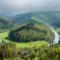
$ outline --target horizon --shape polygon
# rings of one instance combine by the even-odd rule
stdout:
[[[28,12],[41,11],[60,11],[60,0],[55,1],[57,0],[1,0],[3,1],[0,0],[0,14],[5,14],[9,15],[10,14],[18,14],[19,13],[20,14]]]
[[[31,13],[42,12],[50,12],[48,13],[53,12],[60,12],[60,11],[28,11],[30,12],[26,12],[18,13],[10,13],[4,14],[6,13],[0,13],[0,16],[11,16],[18,15]]]

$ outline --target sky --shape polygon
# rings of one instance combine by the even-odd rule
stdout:
[[[60,11],[60,0],[0,0],[0,13],[7,13],[5,14],[10,13],[8,14],[15,13],[21,13],[35,11]]]

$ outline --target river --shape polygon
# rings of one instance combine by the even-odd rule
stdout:
[[[57,44],[59,42],[60,38],[59,33],[58,35],[58,31],[57,33],[52,27],[49,27],[52,31],[54,33],[55,37],[53,41],[53,44]],[[0,44],[2,41],[2,39],[0,39]],[[50,43],[49,45],[51,45]]]
[[[57,32],[52,28],[50,26],[50,28],[53,32],[55,36],[54,41],[53,39],[53,44],[57,44],[59,41],[59,36],[58,32]]]

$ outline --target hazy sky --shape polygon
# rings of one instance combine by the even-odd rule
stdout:
[[[0,0],[0,13],[13,13],[11,12],[16,13],[20,13],[30,11],[43,11],[41,10],[47,11],[45,10],[50,11],[60,11],[60,0]]]

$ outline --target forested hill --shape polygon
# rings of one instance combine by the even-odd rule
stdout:
[[[46,23],[55,27],[56,27],[60,28],[60,11],[41,11],[39,12],[38,10],[37,12],[33,12],[21,14],[14,15],[8,16],[3,16],[2,14],[2,18],[0,14],[0,27],[2,23],[4,26],[4,24],[10,26],[10,22],[12,26],[13,23],[14,24],[18,24],[16,23],[21,24],[27,23],[25,22],[31,19],[33,19],[40,22],[45,23]]]
[[[11,17],[11,21],[12,19],[13,21],[18,23],[22,23],[28,20],[29,19],[34,19],[41,22],[45,23],[49,23],[47,24],[52,25],[56,27],[60,27],[60,11],[39,11],[41,12],[37,11],[39,12],[32,12],[23,14],[19,14]]]
[[[4,31],[4,30],[9,29],[14,26],[13,25],[12,23],[8,18],[4,17],[0,17],[0,31]]]
[[[11,31],[10,30],[9,38],[10,36],[10,40],[18,42],[29,42],[36,41],[40,41],[44,40],[45,41],[52,42],[54,38],[54,34],[49,28],[49,27],[42,23],[32,20],[29,21],[29,22],[19,28],[15,30],[15,29]]]

